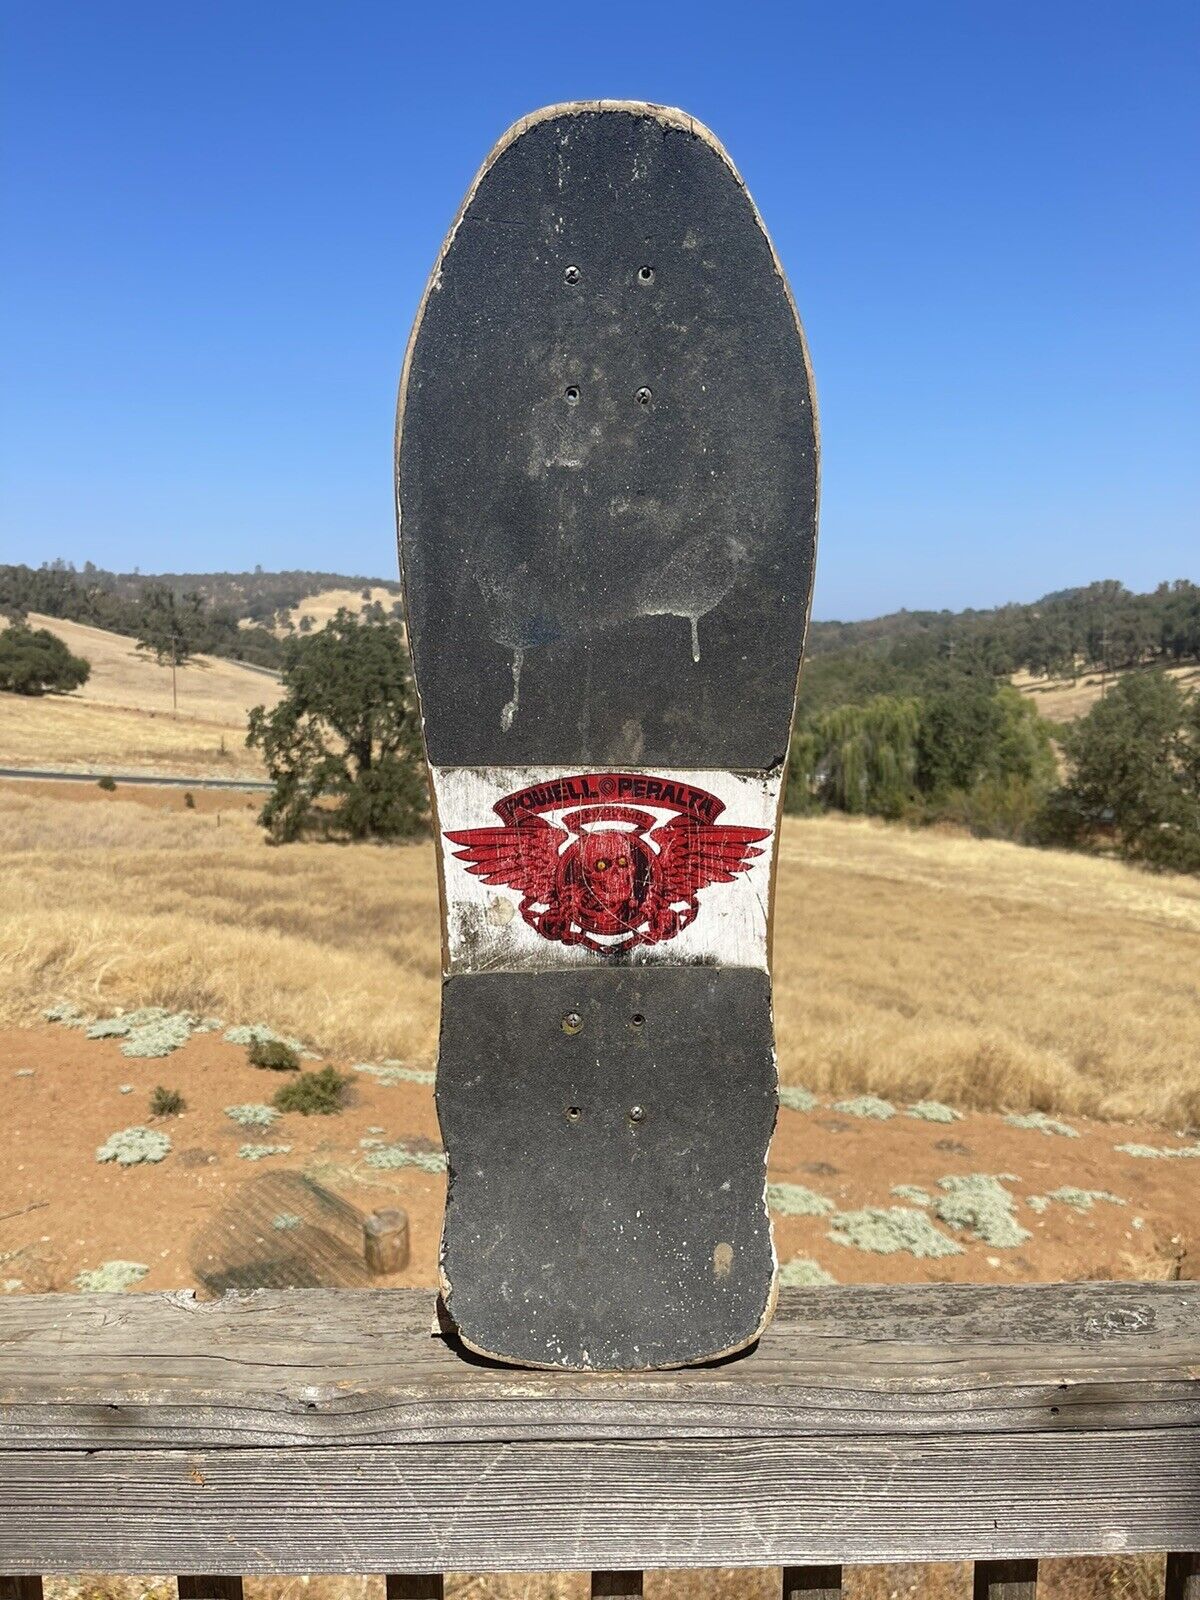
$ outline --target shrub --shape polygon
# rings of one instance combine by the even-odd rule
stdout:
[[[279,1119],[279,1112],[269,1105],[258,1103],[249,1103],[225,1107],[225,1114],[239,1125],[248,1128],[254,1127],[269,1128]]]
[[[257,1067],[275,1071],[299,1071],[299,1058],[297,1052],[282,1040],[266,1040],[259,1038],[253,1038],[248,1047],[248,1058],[251,1065]]]
[[[274,1097],[273,1104],[281,1112],[296,1112],[303,1115],[338,1113],[342,1109],[349,1078],[327,1065],[318,1071],[300,1073],[298,1077],[281,1088]]]
[[[97,1269],[81,1271],[74,1279],[75,1286],[83,1292],[102,1293],[117,1293],[128,1289],[145,1278],[150,1269],[146,1264],[117,1259],[105,1262]]]
[[[144,1163],[156,1163],[162,1161],[171,1150],[171,1141],[167,1135],[141,1126],[136,1126],[115,1132],[96,1152],[96,1160],[101,1163],[115,1162],[123,1167]]]
[[[114,778],[109,775],[104,775],[98,781],[98,787],[105,792],[112,792],[116,790],[117,786]]]
[[[159,1117],[176,1116],[182,1113],[186,1106],[185,1098],[178,1090],[166,1088],[160,1085],[153,1090],[150,1099],[150,1111],[152,1116]]]
[[[85,683],[90,675],[90,664],[82,658],[74,656],[57,636],[45,629],[33,630],[26,625],[12,625],[0,634],[0,689],[27,695],[40,695],[48,692],[70,692]]]
[[[185,808],[190,809],[195,809],[196,804],[194,794],[190,791],[185,791],[183,796]]]

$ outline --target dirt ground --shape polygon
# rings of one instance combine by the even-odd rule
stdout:
[[[400,1204],[409,1215],[412,1253],[408,1270],[382,1284],[434,1285],[444,1177],[415,1167],[383,1170],[368,1165],[363,1139],[429,1152],[441,1147],[431,1087],[410,1080],[387,1084],[355,1071],[348,1107],[336,1116],[285,1115],[269,1129],[243,1128],[225,1115],[225,1106],[268,1102],[286,1076],[249,1066],[247,1052],[216,1033],[196,1036],[169,1057],[142,1061],[122,1056],[119,1039],[89,1040],[77,1030],[51,1025],[0,1032],[0,1283],[8,1292],[70,1290],[77,1274],[117,1259],[149,1267],[138,1289],[198,1287],[211,1259],[213,1222],[237,1212],[240,1192],[270,1172],[302,1173],[361,1212]],[[900,1111],[886,1122],[840,1112],[826,1098],[808,1113],[782,1108],[771,1155],[769,1181],[812,1190],[842,1212],[912,1203],[891,1193],[894,1184],[915,1185],[937,1194],[939,1179],[970,1174],[1011,1174],[1017,1220],[1032,1236],[1018,1246],[997,1248],[935,1223],[964,1246],[963,1253],[923,1260],[905,1252],[882,1256],[834,1240],[827,1215],[775,1215],[779,1260],[807,1257],[839,1282],[989,1281],[1028,1282],[1092,1278],[1148,1279],[1196,1275],[1200,1261],[1200,1161],[1144,1158],[1116,1151],[1118,1143],[1173,1149],[1183,1141],[1159,1127],[1068,1119],[1078,1138],[1010,1126],[996,1113],[968,1113],[950,1125],[917,1120]],[[97,1163],[96,1150],[115,1132],[138,1124],[166,1132],[172,1149],[162,1162],[128,1167]],[[1082,1213],[1057,1200],[1036,1212],[1026,1199],[1066,1187],[1115,1193],[1125,1205],[1099,1200]],[[183,1093],[187,1110],[180,1116],[152,1120],[148,1098],[157,1084]],[[237,1154],[244,1144],[287,1144],[290,1152],[251,1162]]]

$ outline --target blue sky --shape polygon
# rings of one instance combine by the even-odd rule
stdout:
[[[786,266],[810,337],[823,419],[824,488],[816,615],[861,617],[900,607],[984,606],[1110,575],[1142,589],[1163,578],[1200,577],[1196,162],[1200,8],[1189,0],[1041,0],[718,5],[627,3],[421,6],[372,0],[4,0],[3,12],[2,560],[73,559],[127,570],[306,567],[394,576],[390,475],[393,396],[408,327],[442,235],[481,158],[511,120],[545,102],[605,95],[680,104],[718,132],[748,181]]]

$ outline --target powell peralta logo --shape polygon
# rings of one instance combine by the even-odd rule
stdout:
[[[690,925],[699,914],[698,893],[710,885],[730,883],[764,852],[755,846],[770,835],[770,829],[718,823],[725,802],[686,782],[640,774],[606,773],[578,775],[537,784],[506,796],[492,807],[504,825],[445,832],[466,870],[490,885],[504,885],[521,892],[520,914],[544,938],[606,954],[670,940]]]

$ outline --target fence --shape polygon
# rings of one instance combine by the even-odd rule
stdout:
[[[1167,1600],[1200,1600],[1200,1463],[1200,1284],[844,1287],[784,1292],[776,1320],[753,1353],[700,1369],[626,1377],[512,1370],[456,1351],[432,1327],[433,1296],[423,1291],[293,1291],[198,1301],[188,1294],[12,1297],[0,1303],[0,1574],[0,1600],[37,1600],[43,1573],[178,1573],[180,1600],[237,1600],[245,1573],[387,1573],[389,1600],[434,1600],[446,1571],[591,1570],[594,1596],[638,1595],[646,1567],[781,1566],[786,1600],[839,1596],[842,1563],[974,1560],[977,1598],[1031,1600],[1039,1556],[1168,1550]]]

